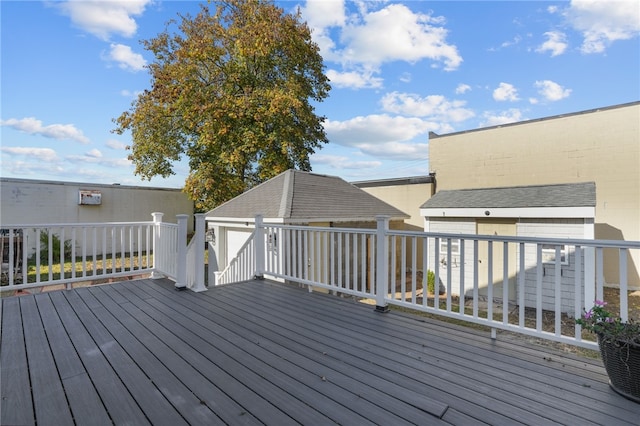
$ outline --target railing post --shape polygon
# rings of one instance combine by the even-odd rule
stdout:
[[[162,219],[164,214],[160,212],[154,212],[150,215],[152,215],[154,224],[152,241],[153,269],[150,278],[155,279],[163,278],[164,276],[158,270],[160,266],[159,262],[160,262],[162,257],[160,253],[159,253],[161,245],[161,234],[160,236]],[[149,249],[147,246],[147,252]]]
[[[388,265],[389,253],[389,246],[387,234],[389,229],[389,216],[380,215],[375,217],[377,221],[376,242],[376,279],[375,292],[376,306],[375,311],[383,313],[388,312],[389,308],[385,300],[388,290],[388,285],[389,269]]]
[[[192,291],[197,292],[207,291],[207,289],[204,283],[205,269],[204,258],[205,236],[205,214],[201,213],[195,215],[195,239],[194,243],[196,252],[195,253],[195,282],[191,288]]]
[[[588,311],[592,308],[597,297],[596,288],[596,277],[595,248],[594,246],[586,246],[583,251],[584,255],[584,263],[583,261],[584,269],[584,309]],[[595,228],[594,219],[585,219],[585,227],[584,238],[592,241],[595,237]]]
[[[187,223],[188,215],[184,214],[180,214],[176,216],[178,228],[177,239],[177,275],[175,285],[176,290],[182,290],[186,288],[187,278],[187,269]]]
[[[594,302],[597,298],[596,294],[596,276],[595,247],[584,247],[583,254],[584,252],[584,305],[585,303],[584,309],[588,311],[594,306]]]
[[[264,279],[265,263],[265,237],[263,221],[263,216],[259,214],[255,218],[255,237],[254,246],[255,256],[254,256],[256,264],[255,265],[255,279]]]

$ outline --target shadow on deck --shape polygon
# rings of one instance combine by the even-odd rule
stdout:
[[[611,391],[600,362],[512,341],[492,341],[486,333],[425,318],[394,312],[379,315],[371,306],[268,281],[254,281],[214,288],[204,293],[176,292],[170,280],[142,280],[2,299],[2,329],[0,353],[2,406],[0,424],[151,424],[158,425],[271,424],[275,425],[376,424],[550,424],[638,424],[640,406]]]

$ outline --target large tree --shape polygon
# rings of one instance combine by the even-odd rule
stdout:
[[[215,11],[203,4],[197,16],[181,16],[178,33],[170,34],[168,28],[154,38],[143,42],[145,48],[154,54],[155,60],[148,66],[151,76],[151,88],[140,94],[130,109],[114,120],[117,125],[115,132],[121,134],[128,130],[133,134],[130,157],[135,166],[135,173],[146,180],[158,175],[166,177],[174,173],[173,165],[185,155],[189,158],[190,173],[185,183],[185,191],[195,200],[198,210],[211,208],[290,168],[310,170],[309,156],[327,140],[322,124],[325,118],[315,114],[312,102],[319,102],[328,96],[330,88],[318,46],[312,41],[310,30],[298,14],[288,14],[268,0],[228,0],[215,2]]]

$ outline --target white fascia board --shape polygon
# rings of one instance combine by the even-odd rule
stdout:
[[[420,209],[421,216],[434,218],[443,217],[450,217],[463,218],[467,217],[482,218],[595,218],[595,207],[533,207],[529,208],[424,208]]]
[[[205,221],[211,224],[220,226],[239,225],[244,225],[249,224],[254,225],[255,221],[255,217],[240,218],[230,217],[205,217]],[[279,224],[284,222],[284,218],[263,218],[263,223]]]

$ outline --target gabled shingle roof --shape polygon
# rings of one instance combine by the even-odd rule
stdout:
[[[450,190],[440,191],[424,203],[420,208],[519,208],[542,207],[596,207],[596,190],[594,181],[586,183],[542,185],[476,189]]]
[[[318,221],[349,221],[374,220],[377,215],[387,215],[394,219],[410,218],[407,214],[338,177],[316,174],[295,170],[289,170],[253,188],[233,199],[213,209],[206,214],[206,218],[251,218],[260,213],[266,218],[281,218],[288,222],[300,223]]]

